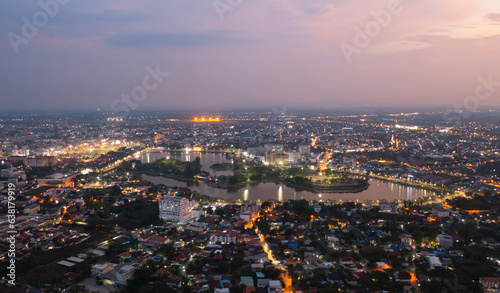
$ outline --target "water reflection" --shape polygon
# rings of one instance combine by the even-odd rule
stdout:
[[[140,159],[142,163],[150,163],[164,158],[168,159],[172,158],[183,162],[195,160],[196,157],[200,157],[201,164],[202,166],[202,170],[210,173],[213,175],[219,176],[221,175],[230,176],[234,174],[234,172],[230,170],[216,171],[210,168],[213,164],[218,163],[233,163],[232,159],[228,159],[225,153],[212,153],[189,151],[190,152],[182,151],[178,151],[174,152],[149,152],[141,155]]]
[[[358,193],[323,193],[319,194],[307,191],[299,190],[275,183],[255,183],[240,187],[233,187],[228,190],[213,188],[202,182],[193,181],[189,182],[182,182],[167,178],[161,177],[155,177],[143,175],[143,178],[156,184],[164,184],[168,186],[175,186],[188,187],[201,194],[216,198],[251,201],[273,199],[278,201],[293,199],[322,200],[326,201],[336,200],[353,201],[358,200],[362,201],[391,200],[413,200],[424,197],[435,196],[433,192],[411,187],[404,186],[397,184],[373,180],[369,180],[370,186],[368,189]],[[217,176],[224,175],[232,175],[234,171],[216,171],[209,168],[216,163],[232,163],[232,160],[227,158],[224,153],[210,153],[194,152],[190,152],[167,152],[169,153],[154,152],[141,155],[141,162],[146,163],[165,158],[171,158],[183,161],[191,161],[200,156],[200,158],[203,170]]]

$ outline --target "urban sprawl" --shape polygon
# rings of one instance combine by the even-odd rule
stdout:
[[[445,112],[346,114],[306,114],[276,110],[271,112],[227,113],[132,113],[127,117],[118,117],[110,113],[40,113],[0,114],[1,268],[0,292],[139,292],[212,292],[216,293],[309,292],[500,292],[500,115],[492,109],[462,114],[452,118]]]

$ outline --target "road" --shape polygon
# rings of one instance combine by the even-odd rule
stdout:
[[[285,285],[286,286],[282,289],[284,293],[292,293],[294,292],[292,286],[292,280],[290,276],[288,275],[287,270],[283,265],[278,263],[278,262],[274,257],[265,239],[264,235],[260,234],[257,228],[254,229],[259,237],[259,238],[264,251],[267,255],[268,256],[268,260],[276,267],[282,271],[282,273],[280,277],[283,281]]]
[[[115,161],[114,162],[109,164],[103,168],[99,170],[100,172],[105,173],[106,173],[119,166],[124,162],[129,161],[127,160],[137,159],[141,156],[140,155],[146,152],[153,150],[154,149],[150,147],[130,155],[122,159]]]
[[[186,269],[193,260],[193,255],[190,255],[190,257],[186,263],[185,263],[181,272],[182,274],[182,276],[186,277],[187,275],[186,273]]]

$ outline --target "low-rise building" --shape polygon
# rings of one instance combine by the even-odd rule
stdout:
[[[105,274],[114,269],[115,265],[115,264],[110,263],[106,262],[107,263],[96,264],[91,267],[91,273],[93,276],[97,276],[100,277],[104,274]]]
[[[500,278],[498,277],[482,277],[478,279],[483,288],[485,292],[500,292]]]
[[[132,278],[136,269],[137,269],[138,265],[136,264],[127,264],[118,269],[116,273],[116,284],[121,285],[126,285],[128,280]]]
[[[432,210],[432,214],[433,212],[434,216],[442,218],[451,216],[449,210],[446,209],[442,207],[435,207]]]
[[[234,232],[230,231],[232,232],[216,232],[215,235],[212,236],[212,241],[218,243],[216,242],[225,243],[236,243],[238,234]]]
[[[449,235],[443,234],[442,234],[437,235],[437,236],[439,243],[440,246],[445,249],[448,249],[453,247],[453,237]]]
[[[386,203],[383,202],[379,204],[379,207],[382,212],[390,212],[394,213],[398,211],[398,204]]]
[[[38,204],[34,203],[26,206],[23,211],[25,214],[34,214],[39,212],[40,210],[40,206]]]

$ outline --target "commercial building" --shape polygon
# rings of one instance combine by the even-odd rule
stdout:
[[[104,274],[105,274],[114,269],[115,265],[115,264],[110,263],[106,262],[107,263],[97,264],[93,265],[91,268],[91,273],[93,276],[97,276],[100,277]]]
[[[449,249],[449,248],[453,247],[453,239],[450,235],[442,234],[437,235],[437,236],[439,243],[440,246],[445,249]]]
[[[436,207],[432,209],[432,213],[437,217],[443,218],[444,217],[449,217],[450,215],[449,209],[448,211],[447,209],[440,207]]]
[[[26,214],[34,214],[39,212],[40,210],[40,206],[38,204],[34,203],[29,205],[28,204],[25,208],[24,206],[23,212]]]
[[[500,278],[498,277],[481,277],[479,280],[485,292],[500,292]]]
[[[259,213],[261,208],[261,204],[259,203],[251,203],[253,204],[247,203],[245,203],[241,205],[241,209],[240,212],[243,213],[249,211],[255,213]]]
[[[198,206],[195,201],[191,201],[185,198],[171,195],[164,195],[163,198],[159,199],[159,207],[160,217],[165,220],[170,221],[181,223],[185,223],[193,218],[192,209]]]
[[[116,284],[121,285],[126,285],[128,280],[132,278],[136,269],[137,269],[138,265],[136,264],[129,264],[122,266],[116,273]]]
[[[289,159],[289,158],[288,154],[284,153],[280,153],[270,152],[271,153],[266,153],[266,155],[265,159],[268,164],[272,165],[281,164],[281,165],[287,163]]]
[[[279,153],[284,151],[284,149],[283,145],[279,144],[267,144],[263,147],[265,147],[266,152],[271,153],[271,152],[275,153]]]
[[[301,155],[309,155],[311,153],[311,149],[310,145],[303,145],[299,146],[298,150]]]
[[[396,204],[388,203],[384,202],[382,203],[383,202],[379,203],[379,207],[382,212],[389,212],[394,213],[398,211],[398,205]]]
[[[216,243],[219,242],[224,244],[225,243],[236,243],[238,234],[234,232],[230,231],[232,232],[216,232],[215,235],[212,236],[212,241]]]

